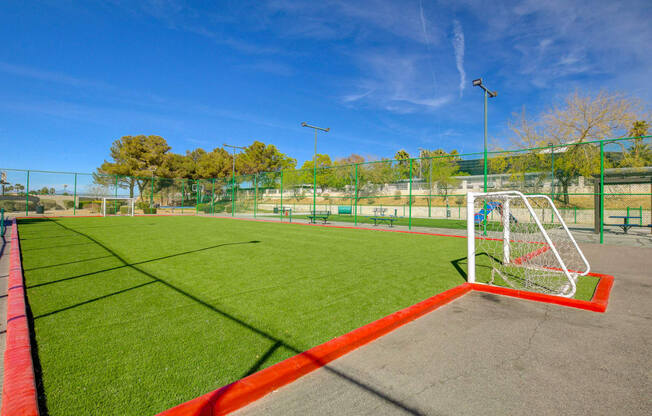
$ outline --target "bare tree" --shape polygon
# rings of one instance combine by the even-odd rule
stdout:
[[[585,94],[575,91],[567,96],[562,102],[554,105],[532,120],[527,117],[525,111],[516,115],[510,125],[510,129],[514,135],[512,142],[520,148],[545,147],[550,143],[556,145],[568,145],[555,148],[554,176],[563,190],[558,196],[564,203],[568,203],[568,191],[571,181],[579,176],[589,176],[599,172],[600,162],[598,146],[581,144],[594,140],[617,137],[625,134],[632,125],[640,116],[642,109],[640,101],[620,93],[601,91],[596,95]],[[503,160],[502,167],[507,170],[513,169],[521,172],[549,170],[552,158],[549,150],[530,152],[517,157],[511,157],[507,164]]]

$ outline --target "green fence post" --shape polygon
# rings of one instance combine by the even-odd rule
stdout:
[[[26,216],[28,216],[28,210],[29,198],[28,200],[29,192],[29,182],[30,172],[31,171],[27,170],[26,187],[26,206],[25,208]]]
[[[76,215],[76,209],[77,201],[76,203],[77,189],[77,173],[75,173],[74,176],[74,182],[73,201],[73,215]]]
[[[630,215],[630,209],[627,205],[626,210],[626,216],[629,217]],[[629,223],[629,218],[627,219],[628,221]]]
[[[182,179],[182,191],[181,210],[182,216],[184,212],[184,208],[185,202],[184,204],[185,198],[185,179]]]
[[[258,180],[258,176],[257,172],[254,176],[255,191],[254,206],[254,218],[256,218],[257,212],[257,190]]]
[[[411,230],[412,210],[412,165],[413,159],[410,159],[409,168],[410,169],[409,174],[409,230]]]
[[[604,244],[604,141],[600,141],[600,244]]]
[[[355,185],[354,194],[355,202],[354,200],[355,208],[354,221],[354,225],[357,226],[357,216],[358,204],[357,206],[358,200],[358,164],[356,164],[355,167]]]
[[[212,189],[211,208],[211,215],[214,215],[214,205],[215,187],[215,178],[212,178]]]
[[[115,177],[115,190],[114,194],[116,199],[114,199],[114,214],[117,214],[118,209],[117,206],[118,200],[117,202],[118,192],[118,183],[119,175],[116,174]]]
[[[198,215],[198,208],[200,201],[200,196],[199,198],[200,193],[199,189],[199,179],[197,179],[195,184],[196,190],[196,215]]]
[[[643,218],[642,211],[642,206],[640,206],[639,209],[639,225],[642,226],[642,216]]]
[[[153,204],[154,186],[154,182],[155,178],[153,174],[152,175],[151,182],[150,199],[150,208],[152,208],[154,204]]]
[[[313,215],[316,215],[316,172],[317,162],[316,157],[315,155],[313,174]],[[315,134],[316,136],[317,132],[315,129]],[[316,222],[316,218],[314,218],[315,223]]]
[[[279,211],[280,219],[282,222],[283,216],[282,217],[283,213],[283,170],[281,170],[281,174],[280,193],[280,207]]]
[[[432,156],[429,160],[430,164],[429,173],[429,198],[428,213],[429,219],[431,216],[431,209],[432,189],[432,169],[433,161]]]
[[[234,216],[235,210],[235,170],[233,170],[232,181],[232,217]]]

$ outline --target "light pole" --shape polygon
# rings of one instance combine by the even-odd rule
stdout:
[[[487,178],[488,172],[487,149],[487,100],[488,96],[491,98],[498,96],[496,91],[490,91],[483,83],[481,77],[472,81],[473,86],[477,86],[483,89],[484,93],[484,192],[487,192]]]
[[[315,217],[316,213],[316,178],[317,156],[317,131],[320,130],[325,132],[329,132],[331,128],[323,128],[315,126],[310,125],[305,122],[301,122],[301,126],[311,128],[314,130],[314,145],[313,168],[313,222],[317,221]]]
[[[235,165],[236,149],[240,149],[243,150],[247,149],[245,147],[235,146],[236,145],[223,144],[224,147],[229,147],[233,149],[233,153],[232,176],[232,216],[234,216],[235,208]]]
[[[554,200],[555,191],[554,186],[555,182],[554,167],[554,145],[551,141],[547,144],[550,146],[551,158],[551,200],[555,201]]]

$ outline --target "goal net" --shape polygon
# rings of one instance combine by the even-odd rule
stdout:
[[[517,190],[485,193],[468,193],[467,200],[468,263],[468,281],[491,284],[567,297],[572,297],[575,293],[578,276],[589,273],[590,266],[551,199],[544,195],[525,195]]]
[[[134,212],[135,198],[107,197],[102,198],[101,212],[102,216],[112,216],[116,215],[129,216],[133,216]]]

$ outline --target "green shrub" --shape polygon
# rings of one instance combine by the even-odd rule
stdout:
[[[41,200],[41,204],[44,208],[46,210],[57,210],[62,208],[55,202],[57,201],[44,199],[45,200]]]
[[[0,208],[6,209],[4,210],[7,211],[13,211],[17,210],[16,207],[15,201],[9,200],[0,200]],[[24,207],[24,202],[23,204],[23,209]]]
[[[397,191],[399,190],[395,191],[394,195],[394,199],[396,200],[400,200],[402,195],[401,191]]]
[[[125,215],[129,213],[129,206],[123,205],[124,206],[120,206],[120,214],[121,214]]]
[[[65,200],[64,203],[64,207],[67,209],[72,209],[74,206],[74,201],[72,200]]]
[[[157,209],[153,207],[147,207],[143,208],[143,213],[146,214],[155,214],[157,213]]]
[[[135,205],[137,209],[143,210],[147,208],[149,208],[149,202],[139,201],[138,200]]]

